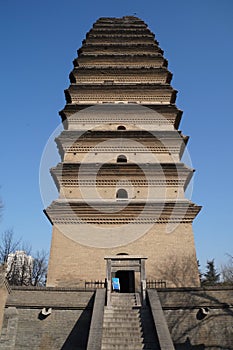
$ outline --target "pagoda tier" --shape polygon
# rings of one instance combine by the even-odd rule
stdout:
[[[153,134],[144,130],[126,130],[122,131],[114,130],[91,130],[86,132],[86,133],[74,131],[63,131],[56,140],[60,154],[64,162],[71,161],[78,162],[86,160],[90,162],[105,162],[107,157],[109,162],[117,162],[117,157],[123,153],[126,158],[126,162],[133,162],[138,163],[144,162],[144,157],[145,155],[148,163],[158,162],[162,163],[171,162],[171,163],[180,161],[188,139],[188,137],[174,131],[153,131]],[[88,153],[88,157],[86,157],[86,153]],[[105,153],[106,157],[102,157]]]
[[[121,53],[121,55],[143,54],[163,54],[163,51],[155,44],[141,43],[143,44],[137,44],[130,46],[129,44],[123,43],[118,44],[116,43],[110,43],[103,46],[101,43],[89,43],[83,45],[82,49],[78,50],[78,52],[79,56],[92,55],[111,55],[118,54],[119,56],[119,50]]]
[[[137,44],[130,46],[127,44],[116,44],[111,43],[103,45],[99,44],[92,45],[94,44],[86,44],[83,48],[78,51],[79,57],[82,57],[82,61],[86,58],[90,58],[94,56],[112,57],[116,56],[117,57],[124,55],[129,58],[133,55],[143,56],[147,55],[152,56],[157,56],[161,57],[163,55],[163,51],[156,45],[150,44]],[[78,62],[76,58],[73,62],[75,66],[78,66]],[[167,61],[164,59],[164,66],[167,66]]]
[[[130,55],[125,56],[117,54],[115,55],[100,55],[96,56],[94,55],[82,56],[75,60],[74,61],[74,66],[85,67],[89,68],[90,67],[114,67],[112,68],[119,67],[135,67],[139,68],[144,67],[150,68],[151,67],[155,68],[160,67],[167,67],[167,62],[160,53],[156,53],[148,55],[144,54]]]
[[[100,124],[107,124],[109,128],[110,125],[133,124],[139,125],[146,130],[153,130],[163,126],[163,129],[172,128],[178,129],[182,115],[182,111],[178,109],[175,105],[144,105],[138,109],[138,105],[128,104],[130,105],[122,104],[117,104],[114,106],[111,104],[96,105],[94,108],[91,104],[86,105],[74,104],[66,104],[65,108],[61,111],[59,113],[66,129],[80,129],[80,125],[88,130],[98,126]],[[109,109],[113,112],[117,107],[117,112],[114,113],[114,119],[109,113]],[[79,112],[78,115],[75,113]]]
[[[99,196],[104,199],[110,199],[116,196],[118,189],[122,187],[128,191],[130,200],[140,200],[152,199],[184,199],[184,192],[190,181],[193,174],[194,170],[189,168],[182,163],[174,164],[135,164],[131,163],[121,164],[116,164],[106,163],[99,166],[96,175],[96,164],[90,163],[83,164],[79,163],[59,163],[56,167],[51,169],[51,173],[58,190],[60,194],[60,198],[73,199],[82,199],[82,189],[85,188],[85,193],[89,198],[97,200]],[[95,192],[95,188],[98,188],[98,192]]]
[[[98,26],[94,25],[92,29],[87,33],[86,37],[90,36],[89,35],[94,33],[96,35],[100,34],[101,35],[105,35],[110,34],[108,35],[121,34],[130,34],[132,33],[134,35],[147,34],[152,36],[155,37],[154,33],[152,33],[144,24],[142,27],[142,25],[135,27],[126,27],[122,28],[122,26],[114,27]]]
[[[169,86],[160,86],[156,84],[146,84],[148,85],[141,84],[131,85],[124,84],[124,86],[111,84],[97,85],[96,84],[91,87],[88,85],[71,85],[65,93],[67,103],[90,103],[94,104],[98,103],[120,101],[127,101],[132,103],[136,102],[146,104],[171,104],[175,102],[176,96],[176,91]],[[141,89],[143,89],[143,94],[140,93]]]
[[[171,80],[172,75],[167,69],[162,67],[158,68],[148,68],[142,67],[141,69],[129,68],[117,68],[113,69],[105,68],[89,68],[77,67],[70,73],[70,79],[72,84],[108,84],[106,83],[113,84],[140,84],[138,83],[147,84],[169,84]]]

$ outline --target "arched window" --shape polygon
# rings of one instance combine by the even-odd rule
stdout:
[[[126,190],[124,189],[119,189],[116,194],[116,198],[121,199],[127,199],[128,198],[128,194]]]
[[[119,155],[117,158],[117,163],[127,163],[127,157],[124,155]]]
[[[117,130],[126,130],[126,127],[122,125],[121,125],[117,127]]]

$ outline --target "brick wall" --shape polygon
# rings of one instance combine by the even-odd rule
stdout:
[[[5,304],[9,293],[10,293],[10,288],[5,278],[5,265],[1,265],[0,268],[0,330],[2,327],[2,325],[4,313]]]
[[[68,350],[77,349],[82,350],[86,349],[92,312],[94,292],[63,288],[19,288],[13,288],[7,300],[0,343],[0,350]],[[178,288],[157,290],[176,350],[233,350],[233,287],[212,288]],[[40,313],[43,307],[52,307],[52,314],[42,320]],[[210,311],[204,319],[199,317],[200,309],[206,306]]]
[[[125,253],[135,255],[143,255],[147,257],[146,266],[147,279],[161,280],[166,280],[168,287],[199,286],[199,276],[196,258],[192,228],[192,224],[175,224],[173,232],[167,233],[167,224],[154,224],[146,233],[132,243],[123,245],[116,248],[95,248],[81,245],[63,235],[54,225],[48,273],[47,286],[74,286],[83,287],[83,280],[104,280],[106,277],[106,264],[103,257],[110,255],[116,255],[120,253]],[[98,244],[98,236],[94,235],[87,224],[88,231],[86,233],[90,238],[92,245]],[[124,233],[123,228],[121,234],[127,235],[127,224]],[[85,226],[84,224],[79,228],[84,232]],[[145,226],[141,225],[140,230],[145,230]],[[125,236],[120,236],[123,242]],[[111,225],[106,226],[111,228]]]
[[[18,288],[13,290],[7,301],[0,343],[0,349],[5,350],[20,350],[24,349],[37,350],[41,349],[45,350],[86,349],[91,318],[93,301],[93,292],[82,292],[73,290],[63,289],[58,290],[54,289],[46,289]],[[52,311],[50,315],[44,318],[41,314],[42,307],[52,307]]]
[[[206,349],[211,350],[218,350],[222,349],[229,350],[233,350],[233,287],[229,288],[223,288],[177,289],[162,291],[158,291],[159,296],[173,341],[177,350],[189,349],[202,350]],[[207,306],[209,312],[203,319],[201,316],[200,309]]]

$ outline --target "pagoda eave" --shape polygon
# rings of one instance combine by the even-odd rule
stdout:
[[[162,174],[166,176],[185,177],[192,177],[194,169],[188,167],[182,163],[144,163],[142,162],[137,164],[133,163],[104,163],[98,171],[98,175],[115,175],[113,174],[122,175],[129,174],[133,176],[140,176],[143,174],[146,176],[156,175]],[[91,175],[96,172],[96,163],[85,163],[58,163],[57,166],[50,169],[51,174],[57,177],[66,176],[76,176],[78,173],[81,166],[83,175]]]
[[[154,185],[159,185],[162,179],[165,186],[168,179],[170,181],[174,179],[176,180],[172,182],[176,187],[178,183],[182,184],[185,190],[193,175],[194,169],[189,168],[182,163],[173,164],[169,163],[155,164],[142,163],[138,164],[130,163],[104,163],[98,171],[98,177],[115,178],[116,176],[132,176],[136,179],[145,178],[145,186],[149,187],[151,186],[150,179],[155,179]],[[60,189],[60,185],[61,181],[69,180],[68,181],[67,185],[69,185],[71,179],[78,179],[75,183],[78,187],[78,181],[79,171],[81,167],[82,178],[86,176],[90,178],[96,173],[96,163],[60,163],[55,167],[50,169],[50,172],[58,189]]]
[[[93,84],[92,87],[92,91],[95,92],[95,90],[119,90],[123,91],[126,90],[142,89],[146,89],[150,88],[154,90],[165,90],[170,92],[177,93],[177,90],[173,89],[169,84],[151,83],[138,83],[130,84],[126,82],[123,87],[117,84]],[[69,88],[65,90],[65,93],[70,93],[73,89],[73,91],[78,90],[78,91],[87,90],[89,91],[90,87],[90,84],[81,84],[77,83],[75,84],[71,84]]]
[[[82,201],[70,200],[69,201],[60,199],[61,200],[54,201],[45,211],[46,215],[53,224],[78,223],[87,223],[91,224],[98,223],[114,224],[119,223],[126,223],[139,220],[142,223],[165,223],[174,222],[181,223],[192,222],[201,210],[201,207],[191,202],[182,200],[172,201],[149,201],[151,202],[128,200],[105,200],[101,202],[94,200],[89,200],[88,204]]]

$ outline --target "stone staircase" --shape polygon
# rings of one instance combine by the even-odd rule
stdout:
[[[134,293],[119,293],[111,295],[111,307],[105,307],[104,314],[102,342],[101,350],[140,350],[145,349],[156,350],[160,350],[151,314],[149,308],[142,308],[140,304],[138,295]]]

